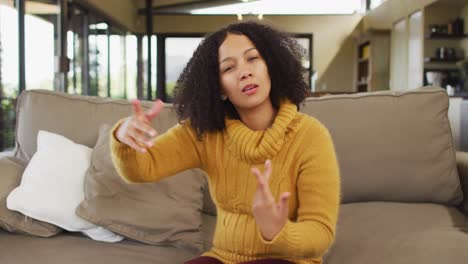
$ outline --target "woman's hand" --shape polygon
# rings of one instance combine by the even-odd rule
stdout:
[[[157,131],[152,128],[150,124],[151,120],[157,117],[161,111],[163,107],[163,103],[160,99],[155,101],[152,108],[146,112],[143,112],[140,102],[136,99],[132,101],[133,109],[133,115],[127,118],[118,128],[115,133],[116,139],[122,143],[127,145],[139,152],[146,152],[146,147],[151,147],[153,143],[154,138],[158,135]]]
[[[252,173],[256,176],[258,183],[257,190],[254,196],[253,205],[253,214],[260,231],[265,240],[270,241],[279,233],[288,220],[288,204],[290,193],[286,192],[281,194],[279,203],[277,203],[272,195],[268,184],[272,171],[271,161],[267,160],[265,163],[265,170],[262,174],[257,168],[252,168]]]

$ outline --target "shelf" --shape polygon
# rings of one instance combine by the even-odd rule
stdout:
[[[360,92],[358,93],[363,92],[368,92],[368,90],[367,86],[358,86],[357,88],[357,92]]]
[[[464,34],[465,35],[443,34],[429,34],[431,35],[426,35],[426,39],[460,39],[467,38],[468,36],[468,35]]]
[[[447,59],[443,59],[431,57],[426,57],[425,59],[424,57],[424,62],[427,63],[455,63],[461,60],[463,60],[463,58]]]
[[[460,70],[458,68],[454,67],[443,68],[439,67],[429,67],[425,66],[423,70],[425,71],[423,72],[431,71],[435,71],[448,73],[459,72]]]
[[[358,59],[359,64],[360,63],[364,63],[369,62],[369,59],[367,58],[360,58],[362,59]]]

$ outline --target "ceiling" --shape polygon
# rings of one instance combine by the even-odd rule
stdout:
[[[199,14],[212,14],[216,15],[223,14],[260,14],[295,15],[328,14],[352,14],[359,10],[360,13],[363,0],[327,0],[326,2],[322,0],[230,0],[150,0],[152,7],[152,15],[159,15]],[[136,4],[138,9],[138,14],[145,15],[148,11],[146,8],[147,0],[136,0]],[[212,7],[218,7],[215,11]]]
[[[220,2],[216,0],[209,1],[203,0],[152,0],[152,6],[155,7],[164,7],[168,6],[177,5],[191,4],[205,2]],[[140,8],[145,8],[146,6],[146,0],[136,0],[137,7]],[[241,0],[237,0],[238,3]]]
[[[468,5],[468,0],[410,0],[412,1],[404,0],[387,0],[378,7],[374,9],[367,14],[365,18],[367,24],[376,29],[390,29],[396,21],[398,21],[404,17],[406,17],[410,14],[427,6],[438,5],[450,6],[459,7],[460,11],[464,6]]]
[[[244,2],[241,0],[152,0],[153,14],[189,14],[191,10],[195,9],[213,7]],[[137,7],[140,14],[145,14],[146,10],[146,4],[147,0],[137,0]],[[246,0],[250,2],[257,1],[259,0]]]
[[[446,5],[451,5],[457,7],[463,7],[468,4],[468,0],[440,0],[436,2]]]
[[[152,4],[154,7],[168,5],[183,3],[185,3],[201,1],[202,0],[152,0]],[[138,8],[144,8],[146,5],[146,0],[135,0],[136,4]]]

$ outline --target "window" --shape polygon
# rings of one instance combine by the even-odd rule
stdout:
[[[156,57],[157,43],[156,36],[151,36],[151,93],[152,91],[151,97],[152,99],[156,98],[156,93],[157,73],[157,55]],[[143,70],[143,92],[144,98],[149,98],[147,94],[148,84],[148,36],[143,36],[142,44]]]
[[[58,34],[56,33],[58,29],[57,24],[59,12],[57,1],[52,0],[48,1],[25,1],[25,65],[26,89],[44,89],[51,90],[58,89],[59,83],[55,73],[59,71],[55,67],[54,57],[59,54],[56,46],[59,41],[57,38]]]
[[[118,34],[117,32],[111,34],[109,40],[109,52],[110,62],[109,66],[110,80],[110,96],[114,98],[127,98],[127,79],[127,72],[126,53],[127,51],[126,46],[127,36],[123,34]]]
[[[100,19],[94,16],[89,16],[89,34],[88,38],[89,44],[89,95],[95,95],[103,97],[108,97],[108,85],[107,81],[108,73],[107,69],[108,65],[107,61],[108,57],[107,36],[108,25],[100,21]]]
[[[67,56],[70,60],[68,76],[68,92],[74,94],[92,95],[104,97],[123,98],[136,98],[136,74],[137,68],[136,64],[137,56],[136,52],[137,41],[135,36],[129,35],[123,30],[114,26],[104,18],[76,4],[71,4],[68,9],[71,14],[69,22],[69,29],[67,35]]]
[[[108,21],[104,14],[96,10],[90,10],[73,1],[45,0],[29,0],[22,2],[25,6],[25,14],[20,14],[14,7],[15,0],[2,0],[0,6],[0,151],[14,146],[15,108],[15,103],[19,90],[21,67],[25,65],[25,89],[42,89],[64,91],[75,94],[110,96],[121,98],[126,98],[130,91],[136,91],[136,39]],[[65,80],[61,76],[67,65],[58,63],[60,56],[61,33],[58,29],[61,9],[59,3],[68,4],[68,29],[66,33],[66,56],[69,60],[68,70]],[[24,33],[25,47],[21,54],[24,52],[24,61],[20,61],[19,28],[18,19],[20,15],[24,15]],[[66,63],[66,59],[60,61]]]
[[[85,33],[83,29],[83,24],[86,20],[85,16],[84,11],[76,6],[70,6],[69,12],[72,14],[69,21],[69,29],[67,33],[67,56],[70,60],[69,70],[67,75],[68,79],[67,83],[68,87],[67,91],[72,94],[86,94],[87,84],[85,87],[83,84],[83,77],[87,80],[87,76],[83,76],[83,70],[87,70],[87,66],[83,68],[85,61],[84,54],[85,50],[85,46],[84,37]]]
[[[12,3],[6,4],[0,1],[0,81],[1,97],[16,98],[18,94],[18,67],[19,63],[18,52],[18,17],[17,10],[13,8],[13,1],[9,1]]]
[[[18,93],[18,67],[19,63],[18,54],[18,27],[17,23],[18,19],[18,14],[17,10],[13,8],[13,1],[2,1],[0,4],[0,151],[6,150],[14,147],[15,133],[15,104]]]
[[[165,60],[166,64],[165,79],[166,79],[165,84],[166,94],[169,98],[173,98],[174,94],[174,88],[177,80],[179,76],[192,56],[195,50],[201,42],[203,38],[199,37],[169,37],[164,40],[166,41],[165,46]]]
[[[302,65],[304,68],[304,78],[307,84],[309,84],[309,88],[311,86],[312,70],[312,35],[310,34],[298,34],[300,35],[296,35],[296,39],[300,45],[301,45],[304,50],[304,53],[302,59]]]
[[[136,86],[137,74],[137,37],[134,35],[126,35],[125,38],[125,46],[126,44],[125,53],[125,70],[126,68],[125,74],[126,90],[124,98],[137,98],[137,90]]]

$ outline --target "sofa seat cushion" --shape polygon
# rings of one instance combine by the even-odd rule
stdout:
[[[401,264],[420,263],[430,264],[434,263],[465,263],[468,258],[468,220],[457,208],[431,204],[416,204],[373,202],[367,203],[355,203],[342,205],[337,230],[337,237],[335,243],[326,255],[326,264],[333,264],[345,263],[349,264],[376,263],[384,264],[389,263],[397,263]]]
[[[99,264],[103,263],[122,264],[136,263],[141,264],[166,264],[183,263],[184,261],[197,257],[185,250],[167,246],[153,246],[134,241],[126,240],[116,243],[109,243],[94,241],[78,233],[64,232],[52,238],[41,238],[9,233],[0,230],[0,263],[44,264],[61,264],[65,263],[70,264]]]

